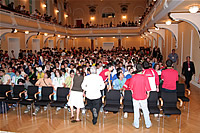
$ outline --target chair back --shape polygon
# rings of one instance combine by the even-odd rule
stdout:
[[[69,88],[59,87],[57,89],[57,101],[63,101],[63,102],[67,101],[67,96],[69,93]]]
[[[19,93],[25,90],[25,89],[24,85],[14,85],[13,90],[13,98],[20,98],[19,95]]]
[[[49,97],[49,95],[53,93],[53,87],[42,87],[41,96],[42,98],[40,99],[45,100],[50,100]],[[53,96],[52,99],[53,101]]]
[[[0,97],[6,97],[6,92],[10,90],[11,86],[9,85],[0,85]]]
[[[157,106],[158,98],[158,93],[155,91],[151,91],[149,97],[147,101],[148,101],[148,106]]]
[[[183,84],[177,83],[176,86],[177,96],[180,97],[185,96],[185,85]]]
[[[124,98],[123,103],[125,105],[133,105],[132,97],[132,93],[131,90],[125,90],[124,94]]]
[[[107,92],[106,95],[106,104],[116,105],[120,105],[120,99],[121,95],[120,97],[120,91],[118,90],[111,90]]]
[[[162,91],[161,93],[161,97],[163,100],[163,107],[176,107],[177,101],[177,96],[176,92],[166,92]]]
[[[34,95],[36,95],[34,94],[38,92],[38,86],[28,86],[27,95],[28,95],[28,99],[35,99]]]

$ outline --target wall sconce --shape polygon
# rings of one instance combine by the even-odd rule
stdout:
[[[25,31],[25,34],[29,34],[29,31]]]
[[[124,15],[123,14],[122,19],[126,19],[127,17],[128,16]]]
[[[59,13],[59,10],[56,9],[55,12],[58,13]]]
[[[91,21],[95,20],[95,17],[90,17],[90,20],[93,20]]]
[[[42,5],[45,9],[47,7],[46,4],[42,4]]]

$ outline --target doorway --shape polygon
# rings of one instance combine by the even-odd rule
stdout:
[[[14,56],[17,60],[18,58],[18,56],[20,48],[20,39],[18,38],[9,38],[8,41],[8,53],[9,57],[13,58],[11,57],[13,57],[11,53],[12,49],[14,52]]]
[[[48,47],[52,49],[53,47],[54,49],[54,40],[48,40]]]
[[[40,39],[33,39],[32,42],[32,51],[36,51],[35,50],[37,51],[36,54],[39,50],[40,52]]]

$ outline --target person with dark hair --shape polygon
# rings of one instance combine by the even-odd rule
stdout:
[[[178,72],[172,68],[172,66],[173,62],[169,59],[166,61],[167,69],[163,70],[161,74],[161,78],[163,81],[162,89],[163,91],[172,92],[176,92],[176,81],[178,81]]]
[[[122,72],[118,72],[117,75],[117,80],[116,78],[113,82],[113,89],[116,90],[122,90],[123,88],[124,83],[126,82],[126,78],[124,78],[124,74]]]
[[[57,96],[56,92],[57,94],[57,88],[60,87],[64,87],[64,81],[65,83],[64,78],[63,76],[62,78],[62,75],[61,70],[57,69],[56,69],[55,73],[55,77],[53,79],[52,83],[54,87],[54,100],[57,100],[56,94]],[[62,108],[59,107],[57,107],[56,111],[58,111]]]
[[[37,78],[36,73],[34,69],[34,67],[30,67],[28,77],[29,77],[29,81],[34,85],[37,81]]]
[[[48,72],[45,72],[44,75],[44,77],[39,79],[35,84],[35,86],[38,86],[39,88],[39,93],[40,91],[39,97],[41,97],[41,90],[43,86],[46,86],[53,87],[52,81],[50,77],[50,73],[49,75]],[[35,109],[35,113],[34,111],[33,115],[37,115],[37,111],[38,112],[40,108],[38,105]],[[30,107],[27,111],[26,109],[24,113],[28,113],[30,111]],[[47,109],[47,107],[44,107],[44,111],[48,110]]]
[[[117,78],[118,80],[117,73],[123,72],[121,68],[117,68],[116,70],[116,74],[112,77],[112,84]]]
[[[144,67],[143,74],[146,75],[148,78],[151,89],[151,91],[155,91],[159,92],[159,77],[157,73],[154,69],[150,68],[149,67],[149,63],[146,61],[144,61],[143,64],[143,69]]]
[[[23,79],[22,75],[21,77],[21,72],[17,70],[16,72],[15,70],[15,76],[13,76],[11,82],[12,86],[17,85],[18,85],[18,81],[17,83],[18,79]]]
[[[142,110],[142,113],[143,111],[146,127],[146,128],[150,128],[152,125],[149,115],[149,112],[147,104],[147,100],[149,96],[149,94],[151,90],[150,83],[149,85],[148,77],[146,76],[142,73],[143,69],[142,65],[140,64],[136,64],[137,74],[133,75],[131,79],[130,78],[130,83],[129,85],[132,92],[133,101],[134,111],[134,121],[132,125],[136,128],[139,128],[139,116],[140,118],[139,112],[140,106]]]
[[[105,69],[99,74],[102,78],[105,83],[106,83],[106,80],[108,80],[108,89],[111,89],[111,84],[110,77],[112,70],[113,72],[114,66],[112,63],[108,63],[110,64],[107,64],[107,69]]]
[[[9,85],[10,85],[11,81],[11,79],[10,75],[6,74],[4,70],[2,68],[0,71],[0,84]]]
[[[82,74],[81,73],[79,68],[77,68],[76,73],[77,74],[73,77],[72,82],[70,88],[70,95],[68,103],[67,103],[71,110],[71,118],[69,119],[73,120],[70,122],[77,122],[82,121],[79,118],[80,109],[83,108],[84,108],[83,97],[84,93],[81,87],[81,85],[83,81],[84,78]],[[76,112],[77,110],[76,116],[76,120],[74,120],[74,114],[73,112],[75,106],[77,108]]]
[[[188,56],[187,55],[186,60],[183,64],[182,73],[185,77],[185,85],[186,83],[188,90],[190,87],[190,82],[192,79],[192,77],[195,73],[195,67],[193,62],[191,61],[190,60],[190,56]]]
[[[175,49],[172,49],[172,54],[171,52],[168,56],[168,60],[169,59],[172,61],[174,69],[177,70],[177,66],[179,61],[178,59],[178,55],[175,53]]]

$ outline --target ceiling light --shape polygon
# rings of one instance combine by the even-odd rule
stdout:
[[[59,33],[57,36],[60,37]]]
[[[99,37],[102,38],[104,37]]]
[[[129,36],[125,37],[128,38],[128,37]]]
[[[70,38],[70,36],[67,36],[67,38]]]
[[[29,31],[25,31],[25,34],[29,34]]]
[[[47,36],[48,34],[49,33],[44,33],[44,36]]]
[[[189,12],[192,13],[197,13],[199,9],[199,7],[197,6],[193,6],[189,8]]]
[[[68,18],[68,15],[66,13],[65,17]]]
[[[159,30],[158,26],[157,28],[156,26],[155,30]]]
[[[166,25],[171,25],[171,21],[169,19],[167,22],[166,20]]]
[[[114,36],[113,38],[115,38]]]

